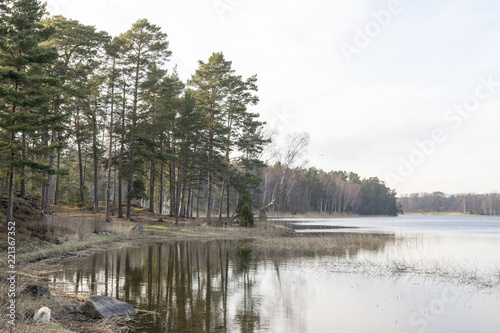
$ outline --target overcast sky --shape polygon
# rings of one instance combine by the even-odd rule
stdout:
[[[306,131],[310,133],[311,140],[307,156],[308,164],[325,170],[343,170],[357,172],[362,177],[377,176],[400,194],[439,191],[451,193],[500,191],[500,2],[488,0],[403,0],[399,1],[325,0],[296,1],[291,0],[48,0],[48,10],[53,14],[60,14],[117,35],[128,30],[137,19],[144,18],[160,26],[168,34],[172,56],[170,68],[177,64],[181,77],[186,81],[196,69],[198,60],[206,61],[213,52],[222,51],[237,73],[246,77],[257,73],[260,102],[252,111],[258,112],[265,121],[283,134]]]

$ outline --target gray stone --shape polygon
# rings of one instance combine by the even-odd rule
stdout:
[[[20,293],[25,294],[30,294],[35,297],[40,297],[49,296],[51,295],[49,289],[40,285],[27,285],[23,291]]]
[[[130,231],[136,231],[143,232],[144,230],[143,226],[141,224],[137,224],[133,226],[130,229]]]
[[[99,319],[107,317],[115,316],[128,315],[136,315],[137,312],[130,304],[116,300],[116,299],[103,296],[91,296],[77,309],[80,311],[88,315],[93,318]]]

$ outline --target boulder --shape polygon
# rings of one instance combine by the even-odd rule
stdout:
[[[143,232],[144,230],[143,226],[141,224],[137,224],[133,226],[130,229],[130,231],[136,231]]]
[[[50,322],[51,311],[52,310],[47,307],[42,307],[35,313],[34,317],[34,321],[37,323],[45,323]]]
[[[113,298],[102,296],[91,296],[77,309],[80,311],[88,315],[93,318],[98,319],[114,316],[129,315],[134,315],[138,313],[130,304],[123,302],[117,300]]]
[[[49,289],[40,285],[27,285],[23,291],[20,293],[25,294],[29,294],[35,297],[51,296]]]

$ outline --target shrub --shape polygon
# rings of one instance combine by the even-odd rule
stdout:
[[[83,203],[81,200],[80,189],[72,190],[67,200],[70,205],[81,208],[85,206],[86,203],[90,202],[90,190],[87,186],[83,186]]]
[[[241,207],[240,225],[247,227],[248,226],[252,226],[254,225],[254,221],[252,211],[250,205],[247,203],[246,203]]]

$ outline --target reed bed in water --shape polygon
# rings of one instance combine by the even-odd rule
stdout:
[[[264,256],[279,257],[315,256],[328,255],[339,256],[352,255],[361,250],[380,251],[390,242],[395,242],[398,238],[392,234],[375,234],[353,233],[330,233],[332,234],[308,235],[303,235],[295,237],[277,237],[259,238],[245,244],[245,247],[251,249]]]

